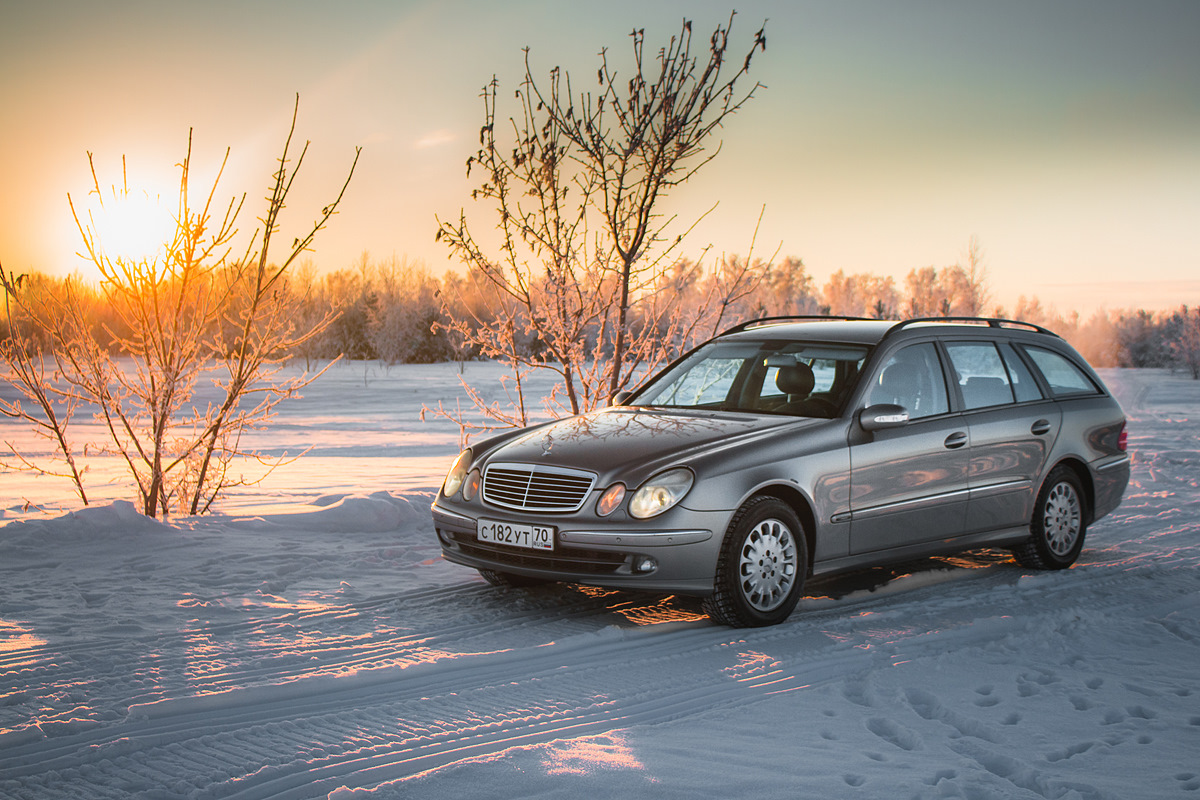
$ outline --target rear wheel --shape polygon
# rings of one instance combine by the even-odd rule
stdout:
[[[802,526],[793,509],[781,500],[770,497],[758,497],[750,500],[736,512],[728,528],[716,568],[713,594],[704,601],[704,609],[714,621],[735,627],[751,627],[777,624],[787,618],[796,606],[801,593],[808,565],[807,546]]]
[[[501,587],[510,587],[514,588],[544,585],[553,582],[546,579],[526,576],[495,570],[479,568],[478,572],[490,585]]]
[[[1030,527],[1032,536],[1027,543],[1013,550],[1014,557],[1021,566],[1039,569],[1065,569],[1077,560],[1084,544],[1087,514],[1082,486],[1077,474],[1068,467],[1058,466],[1050,473],[1038,495]]]

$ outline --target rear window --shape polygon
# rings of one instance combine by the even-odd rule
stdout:
[[[1081,394],[1096,394],[1099,390],[1085,372],[1064,356],[1056,352],[1038,347],[1025,345],[1021,348],[1027,353],[1043,376],[1052,393],[1056,397]]]

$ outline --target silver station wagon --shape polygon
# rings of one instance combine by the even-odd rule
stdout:
[[[476,569],[492,584],[515,586],[551,581],[702,596],[710,618],[735,627],[777,624],[792,612],[809,577],[976,548],[1009,548],[1021,566],[1040,569],[1066,569],[1079,557],[1088,525],[1117,508],[1130,477],[1124,414],[1097,375],[1063,339],[1038,326],[1009,320],[960,318],[884,321],[829,318],[769,318],[739,325],[696,348],[604,410],[499,434],[460,453],[431,510],[445,558]]]

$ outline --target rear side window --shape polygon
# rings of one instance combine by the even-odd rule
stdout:
[[[965,406],[968,410],[1013,403],[1014,396],[1008,372],[994,343],[948,343],[946,347],[955,371]]]
[[[1042,399],[1042,393],[1029,369],[1010,344],[1002,343],[999,348],[1008,371],[1012,387],[1018,402],[1022,402]]]
[[[1099,391],[1088,376],[1077,366],[1068,359],[1057,352],[1033,346],[1023,345],[1022,347],[1032,360],[1045,379],[1055,397],[1076,394],[1093,394]]]

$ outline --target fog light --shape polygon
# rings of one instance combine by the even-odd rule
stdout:
[[[479,469],[472,469],[468,475],[462,486],[462,494],[464,501],[471,501],[477,492],[478,492],[481,480],[481,475]]]
[[[597,506],[597,514],[602,517],[609,515],[618,508],[625,496],[626,492],[625,485],[618,483],[608,488],[602,495],[598,501]]]
[[[633,569],[634,573],[647,574],[653,572],[657,569],[657,563],[655,559],[647,556],[638,556],[634,558]]]

